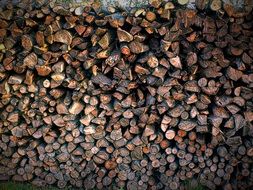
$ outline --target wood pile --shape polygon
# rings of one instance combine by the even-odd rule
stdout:
[[[55,185],[60,188],[71,187],[90,189],[120,188],[131,189],[185,189],[185,181],[195,181],[210,189],[222,188],[226,190],[237,189],[249,189],[253,187],[253,60],[253,12],[236,13],[230,6],[226,5],[221,9],[214,3],[212,10],[206,8],[206,1],[197,0],[197,10],[187,9],[182,5],[152,0],[149,8],[135,10],[129,13],[112,8],[110,13],[105,14],[101,12],[99,6],[85,7],[84,12],[66,10],[60,6],[52,6],[37,0],[33,4],[13,6],[9,4],[0,10],[0,176],[0,180],[27,181],[39,186]]]

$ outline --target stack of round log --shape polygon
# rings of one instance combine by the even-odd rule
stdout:
[[[61,188],[70,187],[90,189],[171,189],[183,189],[200,184],[210,189],[222,188],[227,190],[238,189],[249,189],[253,187],[253,64],[253,14],[250,8],[243,12],[236,12],[230,4],[221,4],[217,0],[210,5],[204,0],[196,0],[196,9],[186,9],[183,0],[180,4],[164,1],[150,0],[150,7],[126,12],[110,7],[108,13],[103,13],[97,3],[89,7],[68,10],[59,5],[48,4],[47,1],[37,0],[30,4],[22,3],[15,5],[7,4],[0,11],[0,180],[26,181],[39,186],[55,185]]]

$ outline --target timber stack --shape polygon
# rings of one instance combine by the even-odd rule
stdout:
[[[210,189],[222,188],[227,190],[236,189],[250,189],[253,185],[253,37],[253,11],[237,12],[228,4],[223,4],[218,0],[211,1],[210,8],[206,0],[196,0],[196,9],[186,9],[183,0],[178,3],[150,0],[150,7],[126,12],[111,7],[108,13],[103,13],[97,3],[90,7],[85,7],[83,11],[79,8],[68,10],[59,5],[53,6],[42,1],[36,1],[32,4],[7,5],[0,10],[0,174],[0,180],[26,181],[38,186],[56,185],[60,188],[70,187],[90,189],[120,188],[131,189],[186,189],[184,181],[191,180],[193,185],[199,183]]]

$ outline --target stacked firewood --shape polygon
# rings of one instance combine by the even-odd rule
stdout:
[[[218,11],[206,10],[206,5],[197,0],[197,10],[186,9],[181,5],[156,0],[152,0],[150,8],[133,10],[129,13],[112,8],[108,14],[101,12],[99,6],[86,7],[81,14],[77,10],[69,11],[60,6],[52,6],[42,1],[36,1],[32,4],[19,4],[15,6],[9,4],[0,10],[0,180],[27,181],[39,186],[55,185],[60,188],[71,187],[90,189],[120,188],[131,189],[185,189],[185,181],[193,181],[211,189],[220,187],[227,190],[234,189],[250,189],[253,185],[253,64],[253,12],[236,13],[231,7],[226,6]]]

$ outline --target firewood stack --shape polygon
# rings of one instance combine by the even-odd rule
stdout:
[[[71,187],[90,189],[120,188],[131,189],[185,189],[185,181],[197,180],[203,186],[213,189],[220,187],[227,190],[252,188],[253,182],[253,64],[253,12],[236,13],[228,4],[217,12],[206,8],[204,1],[197,0],[197,10],[187,9],[182,5],[151,0],[150,8],[133,10],[129,13],[112,9],[110,13],[103,13],[98,6],[86,7],[81,15],[76,11],[72,12],[60,6],[52,6],[39,0],[32,4],[14,6],[9,4],[0,10],[0,160],[0,180],[27,181],[39,186],[55,185],[60,188]]]

